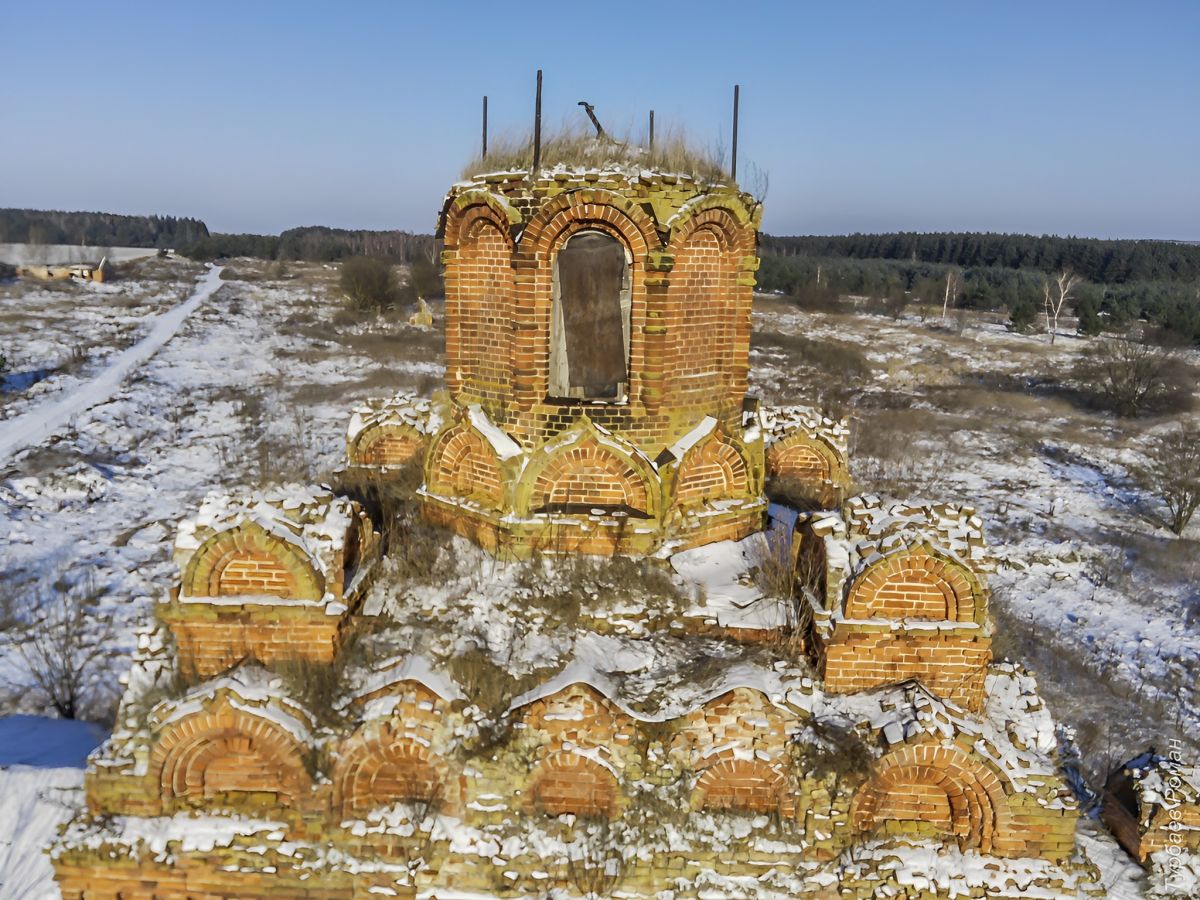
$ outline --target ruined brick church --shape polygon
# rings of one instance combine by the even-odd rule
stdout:
[[[668,572],[766,546],[786,563],[792,597],[745,596],[745,573],[735,573],[726,606],[713,590],[660,626],[677,641],[751,644],[759,655],[649,711],[631,699],[632,679],[575,661],[507,705],[513,729],[483,751],[461,739],[474,696],[418,647],[365,671],[336,702],[336,719],[292,697],[282,671],[335,664],[355,629],[374,628],[387,571],[382,527],[358,501],[322,488],[285,487],[210,499],[179,528],[174,549],[180,579],[141,634],[114,735],[89,761],[86,812],[66,827],[52,853],[63,896],[73,898],[622,896],[643,897],[1103,896],[1094,868],[1074,839],[1079,809],[1059,770],[1053,723],[1026,671],[992,659],[987,579],[991,564],[980,518],[965,504],[896,504],[851,494],[846,425],[803,407],[763,408],[747,393],[759,203],[732,184],[638,168],[558,168],[482,175],[452,187],[439,220],[445,270],[446,391],[431,398],[400,395],[355,409],[347,435],[348,469],[381,482],[420,466],[417,500],[425,520],[506,560],[586,556],[654,558]],[[855,753],[830,744],[829,734],[854,735]]]

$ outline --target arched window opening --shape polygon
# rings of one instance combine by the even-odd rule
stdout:
[[[630,261],[623,244],[602,232],[584,231],[571,237],[555,258],[550,357],[550,394],[551,398],[619,401],[625,399],[628,387],[630,332]]]

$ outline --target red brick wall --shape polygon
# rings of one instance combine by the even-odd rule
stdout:
[[[594,442],[586,442],[560,452],[538,474],[530,503],[531,510],[537,511],[551,504],[590,504],[598,506],[626,506],[638,511],[648,511],[650,507],[647,487],[639,473],[627,462],[614,452]]]
[[[296,595],[296,579],[276,558],[264,552],[249,550],[241,550],[230,554],[221,560],[214,569],[210,583],[210,596],[228,596],[254,594],[263,594],[281,597],[291,597]]]
[[[572,814],[585,817],[612,817],[617,811],[618,786],[614,775],[599,763],[574,753],[563,751],[550,756],[540,764],[531,777],[531,800],[534,808],[550,815]]]
[[[826,689],[833,693],[851,693],[915,678],[936,695],[965,705],[968,709],[977,710],[982,704],[987,667],[991,660],[990,639],[983,635],[930,632],[895,634],[891,632],[861,631],[840,625],[824,651],[824,676]]]
[[[453,311],[455,326],[452,333],[448,332],[447,369],[455,369],[455,382],[452,387],[482,399],[505,401],[511,390],[513,307],[513,276],[511,243],[496,222],[489,218],[475,219],[458,249],[455,265],[453,288],[448,290],[448,298],[453,294]]]
[[[678,252],[670,278],[669,305],[676,324],[671,329],[670,380],[664,405],[704,406],[715,398],[728,398],[731,385],[730,359],[735,343],[735,299],[731,286],[736,273],[731,268],[736,264],[723,247],[723,240],[716,229],[703,227],[692,232]]]
[[[747,491],[747,472],[745,462],[735,448],[717,439],[713,439],[706,442],[686,458],[679,476],[676,489],[676,503],[682,506],[701,502],[711,499],[718,499],[741,495]]]
[[[434,451],[431,486],[434,492],[475,499],[489,506],[499,505],[502,493],[500,468],[493,451],[475,431],[464,425],[460,425],[441,439]]]
[[[723,809],[763,813],[782,811],[787,799],[785,795],[786,783],[784,777],[765,763],[754,760],[723,759],[707,767],[697,781],[697,804],[699,808],[719,810]]]
[[[351,461],[365,465],[403,465],[416,456],[423,449],[423,442],[417,435],[394,427],[380,426],[369,431],[360,437],[357,445],[358,449]]]
[[[160,611],[174,636],[179,669],[193,677],[208,678],[221,674],[246,658],[269,665],[279,661],[302,660],[325,663],[333,661],[339,641],[341,618],[326,614],[323,608],[290,608],[286,617],[275,614],[268,608],[217,608],[213,618],[196,618],[186,610]]]

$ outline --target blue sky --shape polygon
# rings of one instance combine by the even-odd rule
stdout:
[[[683,125],[702,142],[728,145],[732,84],[742,84],[741,169],[751,161],[770,175],[764,228],[774,233],[836,233],[883,230],[978,230],[1200,240],[1200,2],[1049,2],[707,3],[323,3],[206,0],[201,3],[7,4],[3,17],[7,38],[0,56],[0,205],[199,216],[214,230],[272,232],[299,224],[431,231],[442,194],[477,150],[480,96],[490,95],[492,131],[520,131],[531,124],[534,70],[544,68],[547,121],[574,121],[580,98],[592,101],[606,124],[628,127],[654,107],[658,126]]]

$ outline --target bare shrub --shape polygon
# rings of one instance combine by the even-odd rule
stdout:
[[[1136,474],[1142,487],[1162,500],[1168,510],[1166,525],[1175,535],[1182,535],[1200,505],[1200,428],[1181,425],[1156,443],[1150,452],[1148,464],[1137,470]]]
[[[486,647],[475,645],[453,657],[447,663],[448,672],[475,708],[473,717],[474,733],[464,735],[460,746],[462,751],[469,756],[491,755],[512,735],[513,723],[510,707],[515,698],[548,678],[551,670],[537,670],[517,676],[512,673],[513,643],[507,645],[508,657],[500,662],[496,661]]]
[[[391,308],[400,296],[400,287],[393,268],[385,261],[376,257],[350,257],[342,262],[340,269],[340,287],[350,306],[356,310],[379,313]]]
[[[36,617],[20,631],[16,643],[18,652],[24,662],[32,687],[44,695],[62,718],[73,719],[82,713],[93,709],[99,693],[94,682],[112,645],[115,632],[111,619],[97,614],[95,608],[102,594],[90,573],[80,585],[70,586],[60,577],[43,592]]]
[[[1094,342],[1080,358],[1075,367],[1074,376],[1086,393],[1091,393],[1102,406],[1124,417],[1132,417],[1148,411],[1182,410],[1190,406],[1190,389],[1187,366],[1176,359],[1170,349],[1141,342],[1120,338],[1103,338]]]
[[[568,880],[583,897],[597,900],[612,897],[625,877],[627,862],[626,853],[636,848],[629,846],[628,836],[621,825],[606,817],[578,818],[572,830],[572,839],[566,846],[566,870]]]

